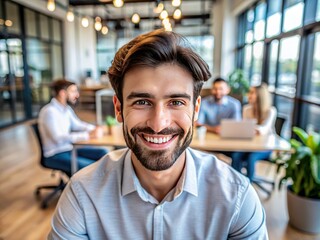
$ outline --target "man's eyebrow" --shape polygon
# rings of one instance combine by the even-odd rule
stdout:
[[[131,92],[127,97],[126,99],[128,100],[138,98],[154,98],[154,96],[148,93],[140,92],[142,93],[136,92]]]
[[[133,92],[129,94],[126,99],[128,100],[138,98],[155,98],[155,96],[149,93],[139,92]],[[189,94],[183,93],[171,93],[173,94],[168,94],[163,97],[167,99],[174,98],[182,98],[186,99],[191,100],[191,96]]]
[[[165,98],[182,98],[186,99],[191,100],[191,96],[189,94],[183,93],[175,93],[171,94],[165,95]]]

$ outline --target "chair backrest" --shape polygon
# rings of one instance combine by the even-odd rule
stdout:
[[[286,120],[286,118],[282,116],[280,116],[278,115],[276,119],[275,126],[275,130],[277,134],[277,135],[281,136],[282,129],[284,124]]]
[[[40,150],[40,162],[42,166],[46,167],[44,161],[45,157],[44,156],[43,150],[43,146],[41,138],[40,133],[38,126],[38,123],[35,123],[31,125],[32,128],[34,132],[36,137],[39,144]]]

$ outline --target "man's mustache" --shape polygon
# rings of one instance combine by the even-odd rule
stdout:
[[[134,136],[139,133],[142,133],[156,135],[178,135],[182,136],[184,135],[184,131],[180,128],[166,128],[162,130],[159,132],[155,132],[152,128],[148,127],[134,127],[136,128],[132,128],[130,132],[131,132],[132,136]]]

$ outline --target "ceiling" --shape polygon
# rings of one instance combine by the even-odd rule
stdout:
[[[113,6],[112,0],[69,0],[69,4],[74,7],[74,9],[82,14],[93,16],[99,15],[100,17],[109,21],[115,21],[121,19],[130,19],[133,14],[137,12],[140,15],[141,19],[153,19],[158,18],[159,14],[153,12],[153,10],[157,4],[157,1],[139,0],[124,0],[124,4],[122,8],[117,8]],[[210,18],[211,11],[214,0],[197,0],[193,1],[189,0],[183,0],[180,8],[182,12],[182,19],[206,19]],[[172,6],[171,1],[167,0],[168,1],[163,1],[165,8],[169,14],[169,18],[173,13],[176,8]]]

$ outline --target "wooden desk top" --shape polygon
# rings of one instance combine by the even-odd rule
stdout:
[[[206,133],[206,140],[200,141],[194,136],[190,146],[193,148],[202,150],[207,151],[262,151],[269,150],[290,151],[290,143],[284,139],[280,137],[275,134],[266,136],[255,136],[252,140],[238,139],[223,139],[218,135],[211,133]],[[76,146],[106,146],[125,147],[126,145],[122,133],[122,125],[113,128],[113,135],[105,135],[101,138],[97,139],[91,139],[87,141],[81,141],[73,144]]]

